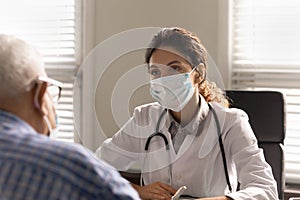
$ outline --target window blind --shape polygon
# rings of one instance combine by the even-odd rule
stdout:
[[[73,89],[74,75],[80,60],[80,49],[78,45],[80,44],[80,8],[80,0],[12,0],[6,1],[0,0],[0,33],[11,34],[23,39],[36,47],[42,54],[48,76],[63,82],[62,96],[60,101],[57,106],[58,120],[59,126],[58,139],[69,142],[73,142],[74,138],[73,113]]]
[[[284,142],[286,176],[286,183],[295,183],[300,184],[300,36],[300,1],[296,0],[287,0],[283,1],[279,0],[233,0],[232,5],[232,50],[231,54],[232,74],[232,88],[237,89],[266,90],[264,89],[275,90],[279,90],[285,94],[286,102],[286,138]]]

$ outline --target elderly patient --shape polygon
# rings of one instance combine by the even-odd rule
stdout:
[[[48,137],[56,126],[55,121],[55,116],[54,101],[60,97],[60,87],[61,83],[47,77],[40,57],[36,51],[22,40],[6,35],[0,35],[0,78],[1,82],[0,87],[0,199],[64,199],[68,200],[85,199],[139,199],[137,192],[111,167],[107,164],[96,159],[91,152],[79,145],[73,144],[68,144],[53,140]]]

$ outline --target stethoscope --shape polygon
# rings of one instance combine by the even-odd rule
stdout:
[[[222,139],[220,123],[217,115],[213,107],[209,104],[208,104],[210,112],[211,110],[217,127],[218,139],[221,152],[222,156],[223,163],[225,174],[227,184],[230,191],[231,192],[232,192],[232,188],[230,182],[227,165],[224,147]],[[168,151],[170,150],[169,143],[166,136],[162,133],[159,130],[159,129],[161,122],[162,119],[167,112],[167,109],[164,109],[162,113],[161,113],[156,126],[156,131],[147,138],[144,150],[145,150],[146,154],[145,155],[143,164],[142,169],[143,170],[144,168],[145,162],[147,155],[149,149],[150,143],[152,139],[153,138],[157,136],[161,137],[164,141],[166,151]],[[169,170],[168,168],[169,174],[170,186],[172,182],[172,173],[171,164],[169,164]],[[143,171],[142,171],[140,180],[140,184],[143,185],[143,175],[142,177],[143,172]],[[171,160],[170,156],[170,152],[169,155],[169,161]]]

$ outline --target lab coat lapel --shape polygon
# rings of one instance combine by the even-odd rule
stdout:
[[[216,124],[216,119],[215,119],[210,111],[211,118],[209,123],[207,131],[200,134],[205,134],[205,136],[199,151],[199,158],[203,158],[209,154],[215,146],[218,141],[218,132]],[[224,125],[226,113],[221,109],[220,109],[218,104],[216,103],[211,103],[212,108],[215,110],[218,117],[219,123],[220,121],[221,135]]]

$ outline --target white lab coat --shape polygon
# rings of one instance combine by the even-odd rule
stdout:
[[[219,146],[217,131],[215,120],[205,100],[201,96],[201,106],[194,120],[185,127],[190,133],[185,138],[176,155],[168,129],[170,125],[171,118],[169,113],[165,114],[161,121],[159,129],[168,139],[170,146],[170,150],[166,150],[162,137],[154,137],[151,141],[149,147],[149,153],[145,154],[145,144],[149,135],[155,132],[156,126],[163,109],[158,103],[152,103],[140,106],[135,109],[132,117],[113,137],[106,140],[99,148],[96,152],[96,155],[121,171],[127,170],[134,164],[138,162],[142,169],[144,182],[147,184],[157,181],[170,183],[170,176],[172,176],[172,180],[171,184],[174,188],[178,188],[183,185],[188,186],[185,194],[197,197],[209,197],[226,195],[234,199],[278,199],[276,182],[273,177],[271,168],[266,162],[262,150],[258,148],[257,141],[248,121],[246,113],[240,110],[236,109],[223,108],[216,103],[210,103],[217,114],[220,124],[227,162],[229,177],[234,192],[230,193],[226,181],[222,158]],[[235,192],[237,185],[237,181],[241,182],[240,190]]]

